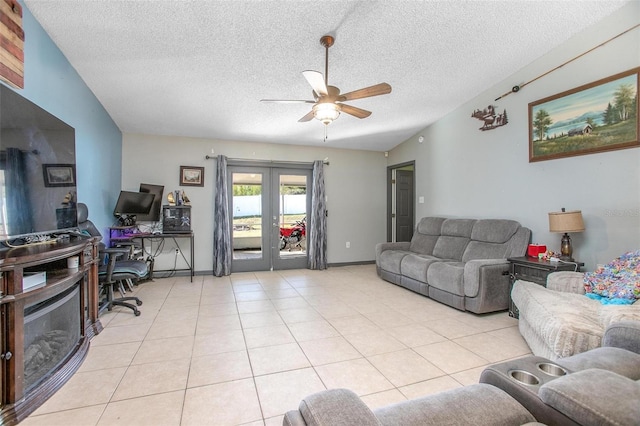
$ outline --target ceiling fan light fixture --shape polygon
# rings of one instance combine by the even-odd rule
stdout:
[[[315,118],[323,123],[323,124],[328,125],[340,116],[340,108],[338,104],[332,103],[327,103],[325,102],[316,104],[313,108],[313,114]]]

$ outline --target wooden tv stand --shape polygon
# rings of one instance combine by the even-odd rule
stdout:
[[[0,384],[0,424],[17,424],[41,405],[61,387],[80,366],[88,351],[90,339],[103,329],[98,317],[98,238],[93,237],[71,236],[66,239],[44,244],[35,244],[0,250]],[[23,277],[36,272],[46,272],[46,281],[23,292]],[[65,321],[59,321],[56,326],[48,325],[48,321],[37,319],[46,315],[62,317],[69,311],[77,313],[78,317],[69,319],[67,327],[71,331],[57,329],[65,327]],[[78,269],[67,269],[68,258],[79,258]],[[47,357],[54,358],[55,365],[40,362],[33,367],[34,362]],[[65,344],[53,347],[56,336],[64,335]],[[36,335],[38,339],[27,347],[26,332],[30,337]],[[46,333],[38,330],[41,323],[53,329]],[[68,309],[61,313],[55,309]],[[65,349],[56,349],[63,345]]]

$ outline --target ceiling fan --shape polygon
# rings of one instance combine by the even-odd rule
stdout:
[[[294,103],[305,103],[314,104],[311,111],[298,120],[300,122],[306,122],[315,118],[327,125],[337,119],[341,111],[361,119],[371,116],[371,112],[360,108],[345,104],[342,102],[386,94],[390,93],[392,89],[390,85],[386,83],[382,83],[346,93],[340,95],[340,89],[334,86],[328,85],[328,54],[329,48],[335,43],[335,37],[328,35],[324,35],[320,40],[321,45],[325,47],[325,72],[324,77],[321,72],[311,70],[303,71],[303,75],[313,89],[313,94],[314,100],[292,100],[262,99],[261,102]]]

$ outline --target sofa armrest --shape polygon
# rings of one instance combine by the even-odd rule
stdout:
[[[547,288],[552,290],[580,294],[585,294],[584,285],[584,274],[579,272],[567,271],[559,271],[551,273],[547,277]]]
[[[465,299],[465,310],[478,314],[502,310],[506,310],[509,305],[509,294],[510,288],[509,271],[510,263],[505,259],[479,259],[475,260],[470,260],[465,263],[463,281],[463,288]]]
[[[307,425],[320,426],[350,426],[354,425],[365,426],[381,426],[381,424],[373,413],[368,407],[353,391],[346,389],[332,389],[315,393],[304,398],[299,405],[299,412]]]
[[[624,425],[636,424],[640,416],[640,383],[610,371],[599,369],[587,369],[554,379],[540,387],[539,394],[541,400],[579,424],[613,424]]]
[[[506,259],[478,259],[466,261],[464,268],[464,292],[466,297],[476,297],[482,285],[488,285],[492,282],[496,282],[500,281],[508,283],[508,273],[510,265]]]
[[[306,426],[306,423],[299,410],[291,410],[286,412],[283,418],[283,426]]]
[[[405,251],[410,249],[411,243],[409,242],[385,242],[376,244],[376,263],[379,267],[379,259],[382,252],[388,250],[405,250]]]
[[[605,330],[602,342],[602,346],[610,346],[625,349],[640,354],[640,321],[621,321],[609,325]]]

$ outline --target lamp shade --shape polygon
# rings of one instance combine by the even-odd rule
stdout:
[[[566,211],[561,212],[552,212],[548,213],[549,221],[549,232],[562,233],[583,232],[585,228],[581,211]]]

